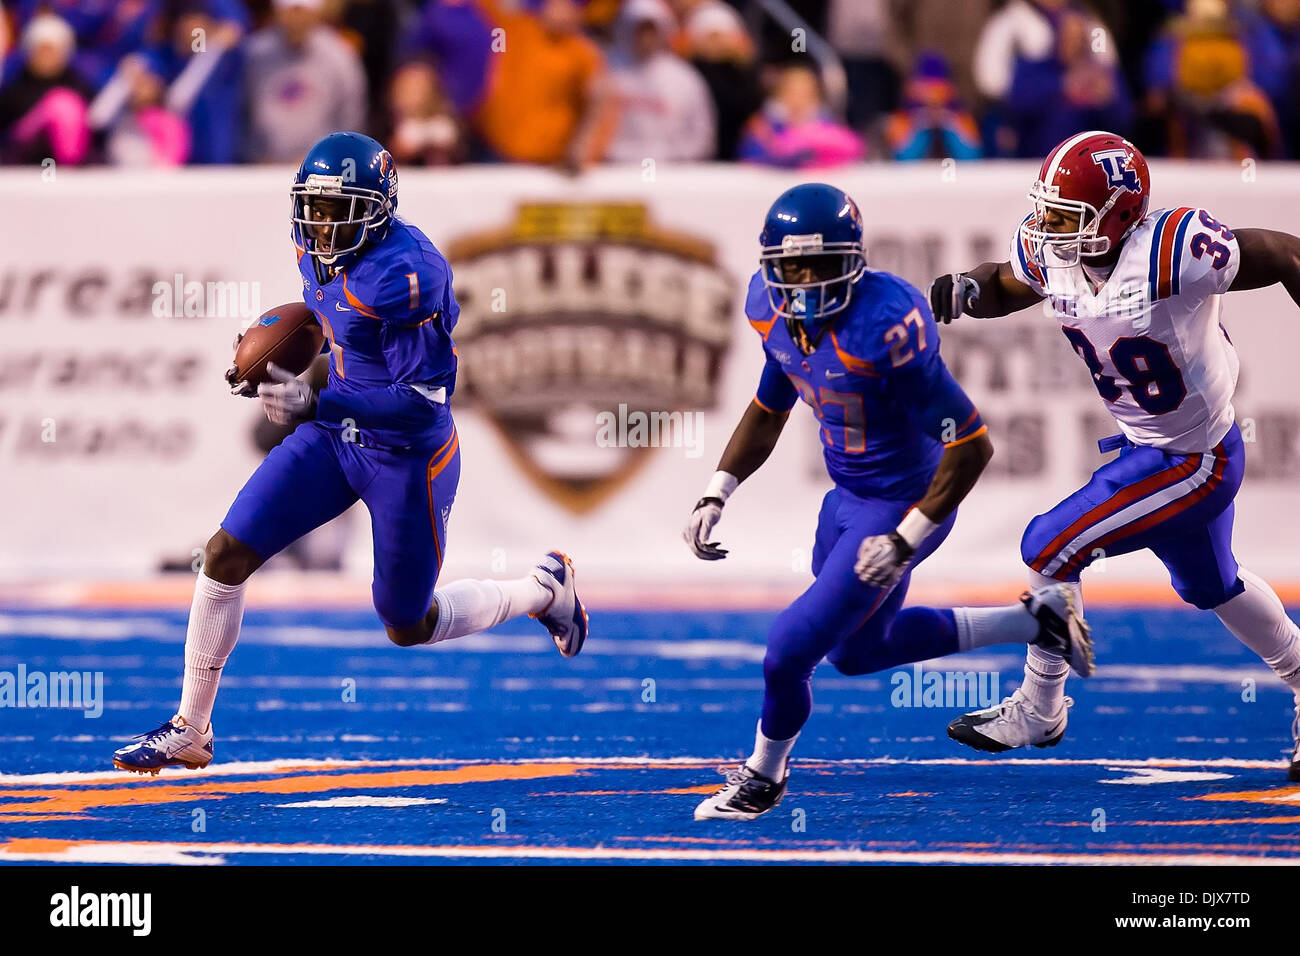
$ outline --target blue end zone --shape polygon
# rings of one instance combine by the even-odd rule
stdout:
[[[693,805],[722,782],[715,768],[749,753],[761,698],[761,664],[768,613],[593,613],[591,638],[579,658],[563,660],[540,625],[525,619],[484,635],[432,648],[394,648],[370,612],[249,612],[240,644],[225,672],[215,718],[216,759],[208,769],[141,778],[112,770],[111,751],[173,714],[179,696],[185,612],[0,611],[0,675],[71,670],[103,673],[103,713],[95,719],[71,709],[0,707],[0,862],[62,861],[231,863],[664,862],[1300,862],[1300,786],[1285,780],[1293,702],[1282,684],[1209,614],[1177,610],[1093,611],[1100,672],[1091,681],[1070,680],[1074,705],[1066,738],[1056,749],[984,755],[947,739],[945,724],[963,710],[954,694],[1008,695],[1019,681],[1022,656],[1013,649],[935,661],[924,671],[974,672],[970,685],[953,680],[947,698],[910,668],[850,679],[823,665],[814,681],[815,709],[796,749],[789,794],[775,811],[753,823],[694,822]]]

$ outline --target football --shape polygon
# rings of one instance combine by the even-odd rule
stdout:
[[[296,375],[306,371],[320,352],[324,341],[324,333],[313,312],[301,302],[291,302],[266,311],[244,334],[237,345],[233,366],[226,376],[232,387],[247,381],[255,386],[271,380],[266,364],[272,363]]]

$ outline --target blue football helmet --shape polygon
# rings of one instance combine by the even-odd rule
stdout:
[[[867,270],[861,214],[855,202],[842,190],[823,183],[805,183],[787,190],[770,206],[760,238],[760,269],[775,314],[799,326],[811,341],[819,336],[829,318],[849,306],[853,285]],[[788,282],[783,266],[792,259],[813,267],[814,281]]]
[[[338,269],[369,242],[382,240],[396,211],[398,183],[396,168],[391,154],[374,138],[355,132],[336,132],[323,137],[307,152],[291,187],[293,237],[299,247],[325,264]]]

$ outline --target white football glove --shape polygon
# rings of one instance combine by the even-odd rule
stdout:
[[[866,537],[861,543],[854,572],[863,583],[883,588],[891,587],[896,584],[910,564],[915,551],[897,532]]]
[[[316,391],[306,382],[273,363],[268,363],[267,370],[276,383],[264,383],[258,386],[257,393],[262,402],[264,413],[271,422],[281,425],[289,425],[314,418],[317,399]]]
[[[706,497],[699,500],[692,512],[683,536],[693,553],[702,560],[720,560],[728,554],[727,550],[718,547],[718,542],[707,541],[721,516],[724,502],[716,497]]]
[[[928,518],[919,508],[913,507],[906,513],[896,529],[885,534],[868,536],[861,542],[854,570],[858,578],[864,583],[877,587],[890,588],[895,585],[910,565],[918,547],[940,526]]]
[[[726,500],[738,485],[738,480],[729,473],[719,470],[714,475],[706,488],[704,496],[696,503],[682,536],[694,554],[702,560],[719,560],[725,558],[729,551],[719,547],[717,542],[708,540],[720,518]]]

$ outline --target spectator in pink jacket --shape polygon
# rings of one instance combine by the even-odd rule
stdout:
[[[760,112],[747,124],[738,149],[738,158],[746,161],[791,168],[829,167],[859,160],[865,155],[862,141],[851,129],[831,117],[826,109],[818,73],[801,63],[783,67],[773,92]]]
[[[21,36],[21,66],[0,88],[0,136],[5,160],[13,162],[40,163],[49,158],[60,164],[77,164],[85,161],[90,145],[90,134],[86,118],[88,87],[70,66],[75,47],[75,34],[63,19],[51,14],[39,14],[28,23]]]
[[[105,133],[104,158],[113,165],[156,166],[162,167],[182,165],[188,160],[191,146],[190,128],[184,118],[165,103],[167,88],[162,67],[150,54],[128,54],[121,62],[110,80],[92,103],[89,112],[91,127]]]

